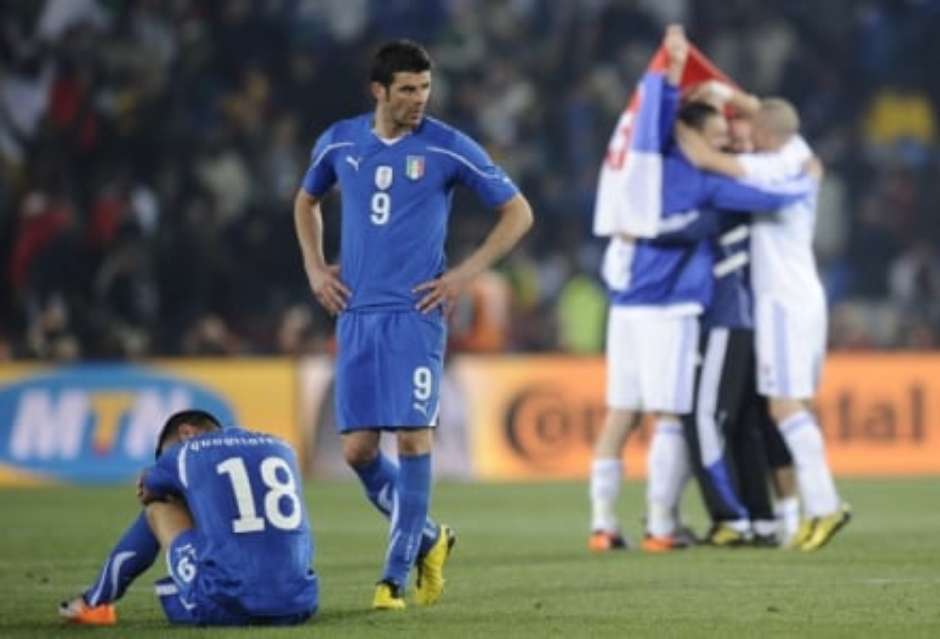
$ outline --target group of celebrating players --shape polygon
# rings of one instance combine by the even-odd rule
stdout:
[[[650,451],[647,527],[642,547],[653,552],[686,545],[677,509],[683,486],[694,471],[715,524],[708,537],[715,544],[769,543],[779,534],[767,489],[769,449],[787,545],[813,551],[827,542],[850,516],[835,492],[818,428],[808,408],[824,353],[825,306],[810,250],[816,190],[821,168],[800,136],[794,109],[781,100],[759,100],[723,85],[702,85],[683,101],[677,89],[690,48],[680,27],[671,27],[665,36],[668,72],[643,79],[659,98],[662,212],[652,233],[637,233],[629,224],[613,229],[603,273],[612,294],[608,333],[608,413],[591,470],[592,530],[589,548],[600,551],[627,547],[614,509],[622,478],[621,448],[644,413],[657,418]],[[453,529],[430,518],[432,431],[437,422],[445,342],[445,314],[467,283],[507,253],[533,224],[530,205],[509,178],[471,138],[424,113],[431,90],[431,61],[425,50],[411,41],[393,41],[376,53],[369,80],[376,110],[335,124],[319,137],[295,202],[295,224],[311,289],[319,303],[338,317],[335,403],[344,456],[361,481],[367,498],[390,523],[385,562],[371,604],[377,610],[404,609],[409,574],[415,569],[413,601],[419,605],[435,604],[444,591],[443,569],[456,540]],[[264,433],[222,427],[211,414],[190,409],[170,417],[159,434],[155,464],[143,472],[137,489],[142,511],[111,551],[91,588],[60,605],[59,614],[74,623],[115,624],[115,601],[164,551],[169,575],[155,584],[170,623],[201,625],[285,625],[305,622],[318,608],[318,577],[312,569],[314,547],[295,455],[287,443]],[[459,182],[500,215],[482,244],[461,263],[447,269],[444,248],[452,190]],[[329,265],[324,257],[321,201],[337,184],[342,193],[340,264]],[[397,463],[380,452],[381,432],[392,431],[398,443]],[[807,518],[798,525],[797,491]],[[728,107],[738,116],[728,126]]]
[[[642,214],[613,217],[599,198],[594,229],[611,237],[602,271],[611,293],[607,346],[607,416],[596,446],[591,472],[592,533],[588,545],[595,552],[627,547],[614,509],[622,481],[622,448],[643,414],[653,417],[654,429],[649,450],[646,528],[640,547],[653,553],[685,547],[692,541],[677,512],[683,488],[692,474],[698,479],[713,525],[705,540],[715,545],[777,545],[809,551],[822,547],[850,520],[850,510],[839,498],[825,456],[823,437],[810,409],[825,355],[826,305],[812,250],[816,197],[822,169],[799,132],[799,118],[793,106],[779,98],[761,100],[718,81],[709,81],[680,96],[679,85],[690,50],[681,27],[671,26],[662,42],[667,60],[665,73],[648,73],[641,84],[646,96],[658,96],[656,125],[663,128],[661,144],[645,151],[661,157],[662,214],[652,230],[642,225]],[[767,488],[772,479],[778,503],[776,517]]]

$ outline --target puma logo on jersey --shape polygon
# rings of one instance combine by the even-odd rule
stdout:
[[[347,155],[345,159],[356,171],[358,171],[360,162],[361,162],[361,158],[356,159],[349,155]]]

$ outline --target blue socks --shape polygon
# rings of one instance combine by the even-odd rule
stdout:
[[[431,454],[410,456],[400,456],[400,467],[396,484],[396,500],[391,519],[390,537],[384,572],[382,579],[395,584],[401,588],[406,584],[409,573],[417,558],[427,520],[430,497],[431,473]]]
[[[387,518],[391,518],[394,507],[395,494],[398,488],[399,472],[399,467],[380,451],[375,460],[363,466],[353,466],[363,485],[368,498],[379,511]],[[422,555],[429,551],[436,541],[439,533],[439,527],[432,519],[426,518],[423,528],[418,554]],[[428,458],[428,473],[430,473],[430,462]]]
[[[113,602],[119,599],[133,580],[149,568],[155,560],[159,552],[159,545],[149,526],[142,511],[135,521],[127,530],[110,553],[102,568],[94,585],[83,593],[86,603],[92,607]]]

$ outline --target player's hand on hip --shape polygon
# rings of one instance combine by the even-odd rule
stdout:
[[[440,306],[446,314],[454,305],[458,297],[471,278],[459,270],[455,269],[444,273],[440,277],[420,284],[413,289],[414,293],[425,293],[415,307],[419,311],[426,314]]]
[[[344,310],[351,294],[350,289],[339,279],[340,265],[331,265],[324,268],[310,269],[309,274],[310,286],[318,302],[331,314],[335,315]]]
[[[141,505],[145,506],[153,502],[158,500],[158,497],[148,490],[144,483],[144,474],[138,475],[137,486],[137,497]]]

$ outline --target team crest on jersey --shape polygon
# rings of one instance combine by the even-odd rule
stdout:
[[[425,169],[425,156],[416,156],[410,155],[406,157],[406,176],[412,180],[418,180],[424,175]]]
[[[391,186],[393,179],[393,170],[391,166],[385,165],[381,165],[376,168],[375,177],[375,184],[378,189],[385,190]]]

